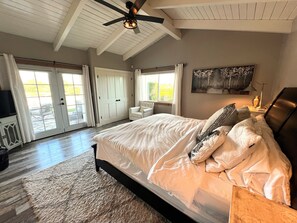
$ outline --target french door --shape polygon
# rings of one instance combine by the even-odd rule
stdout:
[[[24,69],[19,70],[24,87],[33,128],[36,139],[42,138],[57,134],[76,129],[81,128],[86,126],[86,117],[85,98],[83,86],[83,80],[81,72],[73,71],[48,69],[44,68]]]

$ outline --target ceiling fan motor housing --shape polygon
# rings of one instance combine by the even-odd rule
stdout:
[[[126,8],[130,10],[132,8],[133,4],[131,1],[127,1],[126,4]]]

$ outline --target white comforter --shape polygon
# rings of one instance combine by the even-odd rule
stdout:
[[[139,168],[146,174],[148,174],[152,166],[156,163],[158,159],[174,146],[182,138],[193,132],[197,134],[203,127],[206,121],[192,119],[166,114],[159,114],[111,128],[95,136],[94,140],[98,143],[99,149],[107,149],[112,147],[120,152],[124,156],[130,160],[133,164]]]

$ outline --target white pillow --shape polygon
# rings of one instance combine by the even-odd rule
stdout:
[[[140,105],[140,110],[139,110],[142,114],[146,108],[147,108],[149,107],[141,106]]]
[[[226,138],[226,134],[227,134],[224,129],[226,127],[220,127],[216,129],[201,141],[197,143],[197,144],[193,149],[190,154],[191,159],[192,163],[197,164],[204,161],[209,158],[214,151],[220,146],[222,145]]]
[[[242,121],[236,124],[231,130],[228,134],[226,139],[224,143],[211,155],[216,163],[216,164],[210,161],[206,164],[206,170],[209,172],[219,172],[223,170],[232,168],[241,162],[249,156],[256,148],[256,144],[260,142],[261,138],[256,132],[253,122],[251,118]]]
[[[269,150],[264,140],[262,138],[257,145],[255,151],[250,155],[243,161],[234,167],[228,170],[225,170],[228,179],[238,186],[245,187],[252,191],[259,193],[264,195],[264,186],[268,179],[271,171],[270,169],[269,156]]]
[[[274,138],[273,132],[266,122],[266,121],[263,114],[259,114],[261,115],[258,115],[254,118],[255,122],[255,127],[261,132],[261,136],[263,131],[270,135],[270,136]]]
[[[236,185],[245,187],[252,191],[257,192],[263,195],[267,198],[275,201],[279,203],[283,203],[289,206],[291,202],[290,195],[290,179],[292,174],[291,165],[288,159],[282,152],[274,137],[270,128],[267,124],[263,115],[256,116],[256,120],[258,120],[255,124],[260,130],[263,139],[256,146],[255,151],[244,160],[233,168],[220,173],[220,178],[231,180]],[[208,159],[208,166],[217,165],[217,163],[212,159]]]

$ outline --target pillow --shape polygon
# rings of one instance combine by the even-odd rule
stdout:
[[[239,122],[251,117],[251,114],[249,108],[246,106],[238,109],[237,108],[238,116],[237,122]]]
[[[259,114],[261,115],[257,115],[254,119],[256,123],[255,122],[255,127],[257,127],[257,131],[258,129],[261,133],[262,136],[263,131],[270,135],[272,137],[274,137],[273,132],[266,122],[266,121],[263,114]]]
[[[214,130],[219,127],[224,125],[226,126],[230,126],[234,125],[237,121],[237,113],[234,102],[233,104],[230,104],[220,109],[213,114],[207,121],[202,130],[200,135],[197,136],[197,140],[198,142],[208,135]]]
[[[264,195],[264,186],[267,181],[269,177],[270,172],[269,154],[269,150],[264,140],[262,138],[256,147],[254,152],[250,155],[243,161],[234,167],[230,169],[225,171],[228,178],[230,180],[238,186],[245,187],[252,191],[259,193]]]
[[[147,108],[149,107],[141,106],[140,105],[140,110],[139,110],[142,114],[146,108]]]
[[[231,130],[228,134],[225,141],[212,155],[214,163],[212,162],[206,163],[206,170],[209,172],[219,172],[226,169],[230,169],[237,165],[245,159],[255,150],[257,143],[260,143],[261,137],[256,132],[252,118],[248,118],[236,124]]]
[[[219,127],[208,135],[193,148],[190,154],[190,156],[192,163],[197,164],[204,161],[209,158],[214,151],[221,145],[222,145],[226,138],[226,134],[228,134],[224,131],[224,127]]]

